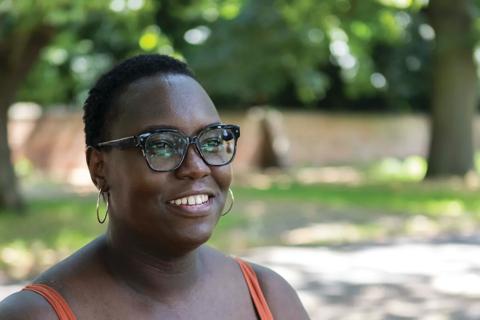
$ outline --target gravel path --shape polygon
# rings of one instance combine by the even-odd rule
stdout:
[[[313,319],[347,319],[351,320],[402,319],[438,320],[445,319],[480,319],[480,239],[475,237],[466,237],[417,242],[409,241],[398,241],[387,244],[373,244],[334,248],[292,248],[280,247],[260,248],[252,251],[246,256],[252,260],[271,267],[286,278],[295,287]]]

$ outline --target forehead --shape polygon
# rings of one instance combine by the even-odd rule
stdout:
[[[119,111],[119,115],[112,127],[112,135],[133,135],[147,128],[154,127],[168,126],[177,128],[190,135],[207,125],[220,121],[216,108],[206,92],[197,81],[190,77],[183,75],[156,75],[137,80],[126,87],[124,91],[117,97],[115,104]]]

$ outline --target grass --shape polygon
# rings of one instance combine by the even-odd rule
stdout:
[[[243,198],[264,200],[269,199],[277,201],[294,201],[302,203],[309,202],[341,208],[359,208],[381,210],[388,213],[407,214],[420,214],[432,216],[437,216],[467,214],[475,218],[480,218],[480,198],[476,189],[457,188],[446,185],[422,184],[411,182],[397,182],[395,183],[380,183],[356,185],[329,184],[307,185],[296,184],[286,185],[274,185],[268,189],[237,188],[236,192]]]
[[[41,240],[46,246],[53,247],[59,247],[64,246],[68,248],[82,244],[96,234],[101,231],[102,227],[97,224],[95,217],[95,200],[90,197],[71,197],[63,199],[47,199],[35,200],[29,203],[26,212],[19,216],[9,212],[3,212],[0,216],[0,242],[4,243],[8,241],[20,239],[27,242],[31,242],[37,240]]]
[[[354,241],[387,234],[385,225],[378,223],[379,216],[397,217],[405,222],[402,228],[395,222],[389,232],[402,232],[411,227],[410,223],[420,215],[434,221],[450,217],[454,219],[466,218],[470,221],[480,222],[480,199],[477,189],[471,189],[453,184],[430,184],[400,181],[394,182],[377,181],[355,185],[339,184],[327,184],[273,183],[267,190],[244,186],[235,187],[236,202],[231,213],[220,221],[210,243],[215,246],[227,251],[236,251],[253,246],[283,243],[288,243],[284,236],[292,229],[312,226],[316,239],[305,241],[310,245],[330,243],[332,239],[317,237],[333,230],[345,241]],[[106,225],[98,225],[95,214],[95,196],[63,196],[59,198],[41,198],[30,201],[27,211],[21,217],[10,212],[0,211],[0,279],[2,274],[9,278],[20,279],[32,276],[59,259],[82,246],[103,232]]]

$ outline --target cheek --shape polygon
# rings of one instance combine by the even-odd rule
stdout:
[[[134,150],[112,150],[106,162],[107,166],[107,181],[112,193],[117,193],[126,189],[136,183],[138,175],[143,175],[140,159],[137,159],[138,156]],[[133,171],[139,174],[137,175],[132,175]]]
[[[232,170],[231,165],[227,165],[225,166],[217,167],[213,167],[212,171],[212,175],[221,190],[224,192],[228,191],[232,181]]]
[[[112,151],[112,156],[108,164],[108,181],[110,189],[112,204],[112,209],[118,212],[125,209],[128,211],[140,211],[139,206],[143,207],[153,201],[162,201],[156,198],[163,193],[159,190],[159,186],[166,184],[161,183],[162,177],[157,173],[152,172],[148,167],[141,155],[132,150],[132,152],[123,150],[119,150],[115,155]]]

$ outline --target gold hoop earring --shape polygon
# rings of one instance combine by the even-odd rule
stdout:
[[[105,200],[105,197],[102,190],[100,190],[98,194],[96,206],[96,210],[97,220],[100,224],[103,224],[106,220],[108,215],[109,207],[108,194],[107,196],[107,200]],[[106,210],[103,219],[100,219],[99,208],[100,210],[100,200],[101,196],[106,203]]]
[[[234,196],[233,192],[231,188],[229,188],[229,194],[231,198],[231,202],[227,210],[223,213],[222,212],[222,216],[224,216],[230,212],[233,206],[234,202]]]

